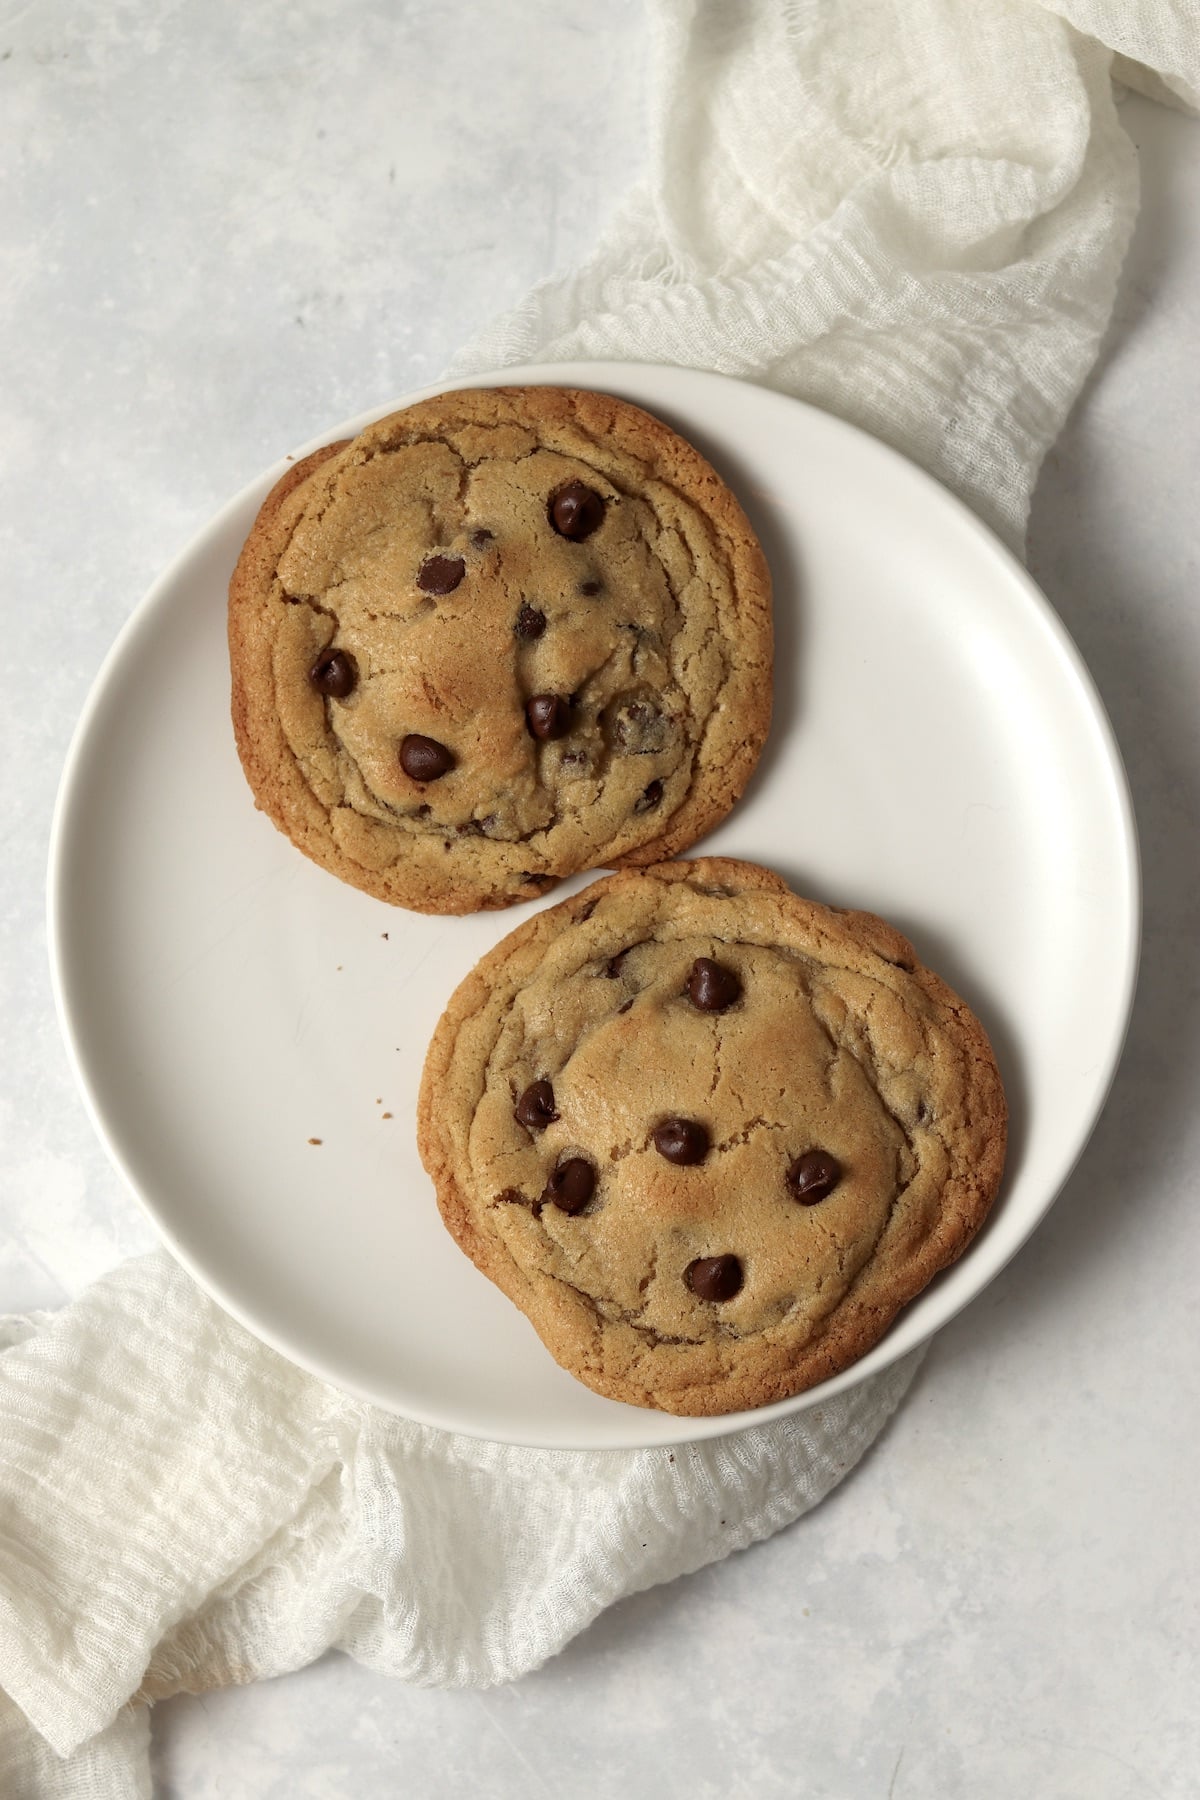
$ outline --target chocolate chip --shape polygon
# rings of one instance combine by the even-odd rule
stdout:
[[[570,703],[559,695],[543,694],[532,697],[526,704],[526,713],[528,728],[535,737],[542,741],[562,738],[570,728]]]
[[[658,708],[644,699],[636,698],[624,702],[614,709],[611,716],[611,728],[613,737],[618,746],[628,754],[641,755],[655,754],[665,748],[669,731],[668,722]]]
[[[740,1291],[744,1279],[742,1267],[738,1258],[730,1253],[718,1256],[696,1259],[685,1268],[684,1279],[694,1294],[702,1300],[721,1301],[731,1299]]]
[[[522,1094],[514,1110],[514,1118],[531,1131],[544,1129],[560,1117],[556,1107],[552,1084],[547,1079],[538,1079],[531,1083]]]
[[[573,1215],[581,1211],[587,1204],[595,1190],[596,1178],[592,1165],[584,1158],[576,1157],[563,1162],[552,1173],[541,1197],[543,1203],[550,1202],[564,1212]]]
[[[581,481],[571,481],[551,497],[548,510],[551,523],[559,534],[573,541],[583,540],[595,532],[603,521],[605,503],[601,495]]]
[[[408,734],[401,742],[399,758],[402,769],[414,781],[425,783],[440,778],[455,766],[455,757],[447,747],[436,740],[420,734]]]
[[[822,1150],[811,1150],[800,1156],[787,1171],[786,1181],[793,1197],[802,1204],[813,1205],[827,1197],[838,1184],[842,1171],[839,1162],[830,1154]]]
[[[533,640],[539,638],[546,629],[546,618],[543,612],[524,603],[518,612],[515,628],[517,636],[525,640]]]
[[[486,528],[478,528],[472,532],[470,541],[474,548],[482,550],[494,539],[494,533]]]
[[[328,697],[344,699],[352,692],[357,683],[358,675],[355,658],[348,651],[326,649],[310,668],[309,679],[314,688]]]
[[[741,993],[741,983],[736,973],[711,959],[701,957],[694,962],[687,981],[687,995],[697,1010],[708,1012],[724,1011],[736,1001]]]
[[[417,586],[425,593],[436,595],[445,595],[457,588],[465,573],[465,561],[460,557],[453,557],[437,554],[426,559],[417,574]]]
[[[680,1118],[667,1118],[653,1129],[652,1138],[658,1153],[671,1163],[682,1166],[694,1165],[704,1161],[710,1146],[710,1137],[707,1128],[699,1122]]]
[[[642,814],[655,809],[661,802],[663,795],[663,784],[661,780],[656,779],[646,787],[634,806],[634,813]]]
[[[596,579],[590,579],[580,582],[578,592],[585,597],[594,597],[602,591],[602,583]]]

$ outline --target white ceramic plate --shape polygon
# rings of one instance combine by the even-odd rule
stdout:
[[[883,913],[980,1012],[997,1050],[1012,1105],[1011,1156],[1002,1195],[983,1234],[852,1370],[799,1398],[752,1414],[686,1421],[595,1397],[556,1366],[518,1312],[472,1267],[443,1230],[414,1142],[413,1114],[424,1049],[448,995],[477,959],[532,909],[439,920],[387,908],[314,867],[253,808],[229,725],[225,611],[228,574],[263,496],[286,466],[274,466],[216,517],[133,613],[102,670],[78,728],[60,791],[49,871],[52,962],[63,1027],[99,1135],[175,1254],[230,1312],[294,1360],[349,1390],[419,1420],[501,1440],[559,1448],[652,1445],[712,1435],[814,1403],[892,1362],[946,1322],[996,1274],[1042,1218],[1085,1144],[1114,1072],[1131,1003],[1138,944],[1138,860],[1127,787],[1112,735],[1088,675],[1059,621],[1019,565],[960,503],[893,451],[832,417],[772,392],[704,373],[636,365],[584,364],[514,370],[482,381],[552,382],[611,390],[650,408],[693,439],[732,483],[760,533],[775,575],[778,642],[774,731],[748,795],[703,850],[766,862],[812,897]],[[353,435],[379,412],[331,428],[319,442]]]

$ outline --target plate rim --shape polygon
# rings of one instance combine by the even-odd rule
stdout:
[[[527,364],[439,380],[367,410],[316,435],[247,482],[203,522],[132,607],[99,665],[71,735],[56,792],[49,834],[46,881],[47,954],[55,1011],[75,1084],[102,1149],[169,1252],[216,1304],[255,1338],[309,1374],[396,1417],[466,1438],[536,1449],[579,1451],[643,1449],[710,1439],[765,1425],[832,1400],[926,1345],[994,1281],[1036,1232],[1075,1171],[1107,1103],[1126,1044],[1137,986],[1142,934],[1142,866],[1130,783],[1108,713],[1092,673],[1060,616],[1018,557],[961,498],[905,453],[840,416],[788,393],[725,374],[678,365],[614,361]],[[471,387],[556,385],[612,391],[652,411],[662,400],[637,397],[641,380],[663,379],[753,391],[769,406],[800,409],[916,479],[936,505],[948,506],[980,550],[992,558],[1038,618],[1074,682],[1099,743],[1119,822],[1125,931],[1120,950],[1118,1026],[1101,1058],[1073,1153],[1015,1240],[975,1286],[909,1341],[893,1342],[906,1311],[867,1355],[813,1388],[760,1408],[695,1418],[611,1403],[630,1415],[628,1434],[605,1438],[604,1444],[531,1434],[515,1437],[443,1418],[347,1378],[261,1320],[224,1290],[224,1283],[194,1259],[136,1179],[104,1117],[83,1056],[67,990],[67,897],[64,876],[75,797],[92,726],[130,646],[166,605],[184,569],[207,549],[237,511],[260,499],[291,465],[336,438],[354,436],[378,419],[431,396]],[[644,1417],[656,1422],[653,1437],[638,1436],[635,1423]]]

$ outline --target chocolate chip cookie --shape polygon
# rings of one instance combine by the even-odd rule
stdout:
[[[646,412],[608,395],[566,389],[517,387],[453,392],[416,404],[297,464],[267,497],[231,579],[229,620],[235,736],[256,802],[305,853],[343,879],[387,901],[422,911],[460,913],[531,898],[577,870],[653,862],[688,847],[723,817],[746,786],[769,727],[771,660],[770,583],[764,557],[737,499],[693,447]]]
[[[418,1139],[446,1225],[462,1248],[527,1314],[553,1356],[588,1386],[617,1399],[681,1414],[717,1414],[788,1397],[838,1372],[877,1343],[901,1307],[962,1252],[985,1219],[1002,1175],[1007,1113],[997,1066],[980,1022],[893,928],[868,913],[836,911],[795,896],[777,875],[750,863],[701,858],[608,877],[522,925],[487,955],[452,997],[428,1051],[419,1100]]]

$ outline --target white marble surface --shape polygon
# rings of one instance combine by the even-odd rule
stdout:
[[[154,1717],[156,1790],[163,1798],[592,1795],[970,1800],[1185,1800],[1200,1768],[1196,1300],[1200,1039],[1200,625],[1195,514],[1200,428],[1200,125],[1131,100],[1124,117],[1143,154],[1144,205],[1109,344],[1037,491],[1029,559],[1091,664],[1114,720],[1132,778],[1145,856],[1147,945],[1127,1056],[1097,1133],[1048,1221],[1007,1272],[937,1340],[906,1407],[863,1465],[818,1512],[763,1546],[616,1608],[542,1672],[490,1694],[411,1691],[335,1657],[275,1683],[160,1706]],[[0,1311],[55,1305],[154,1236],[93,1142],[59,1043],[46,977],[41,885],[53,792],[70,730],[103,651],[151,578],[222,500],[280,452],[350,413],[435,378],[461,340],[532,281],[580,253],[640,164],[645,42],[636,1],[451,5],[106,1],[87,9],[45,0],[0,19],[0,509],[5,647],[15,701],[3,713]]]

